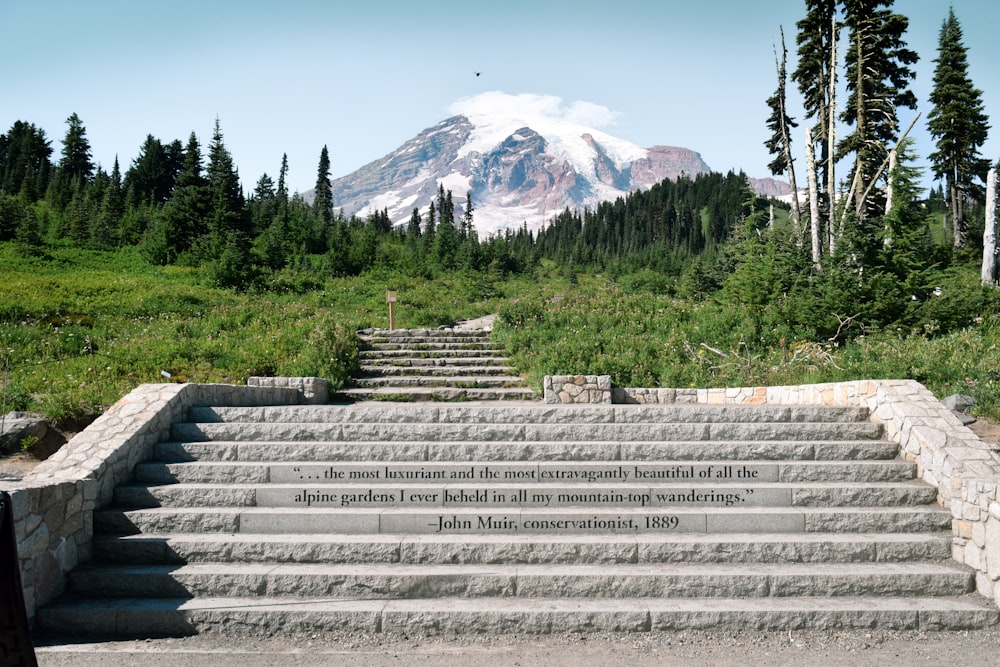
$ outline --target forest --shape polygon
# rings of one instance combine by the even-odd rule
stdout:
[[[940,391],[963,390],[1000,413],[1000,369],[995,334],[1000,305],[990,234],[995,205],[986,188],[991,161],[979,154],[990,130],[980,92],[970,80],[960,24],[952,9],[942,22],[927,123],[937,149],[927,157],[937,186],[926,192],[900,109],[916,109],[912,66],[920,56],[906,46],[907,17],[894,12],[891,0],[805,0],[805,15],[796,24],[797,66],[789,73],[785,43],[775,49],[776,89],[760,95],[767,108],[771,170],[797,189],[790,202],[758,198],[743,173],[711,174],[665,182],[585,211],[565,210],[536,232],[523,227],[479,239],[472,195],[444,190],[395,226],[384,211],[360,218],[339,213],[331,193],[328,149],[321,147],[312,201],[287,190],[288,159],[283,156],[275,179],[265,173],[245,193],[218,119],[206,146],[193,132],[185,141],[148,136],[126,168],[95,166],[83,119],[72,112],[57,150],[43,129],[23,119],[0,136],[0,254],[6,294],[0,300],[0,341],[4,348],[4,404],[73,416],[97,411],[111,399],[74,385],[70,400],[52,396],[52,375],[30,365],[64,363],[124,344],[108,324],[94,324],[95,312],[124,319],[113,326],[133,332],[144,317],[185,336],[221,339],[237,308],[265,302],[337,333],[297,332],[337,359],[304,356],[284,334],[260,332],[282,342],[272,349],[211,351],[184,361],[174,349],[149,366],[134,358],[107,363],[105,386],[147,381],[168,364],[189,379],[239,379],[253,373],[324,374],[344,383],[351,372],[350,327],[375,326],[376,310],[347,298],[334,326],[325,313],[346,289],[366,294],[389,284],[411,286],[415,295],[436,284],[439,296],[407,315],[415,325],[436,325],[476,307],[501,311],[497,336],[508,342],[523,372],[537,382],[543,373],[611,373],[616,383],[632,386],[691,386],[841,379],[860,374],[897,374],[927,382]],[[119,308],[86,300],[104,289],[90,282],[98,272],[108,280],[108,266],[145,287],[145,296],[119,296]],[[942,348],[960,356],[962,344],[979,357],[943,374]],[[789,95],[801,96],[806,118],[788,116]],[[78,362],[99,375],[89,358]],[[801,150],[792,139],[807,136]]]

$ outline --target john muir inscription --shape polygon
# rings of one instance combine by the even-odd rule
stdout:
[[[271,467],[268,484],[256,490],[256,503],[263,507],[335,508],[371,511],[404,509],[423,509],[406,529],[432,533],[453,532],[484,533],[551,532],[581,533],[596,532],[632,533],[674,531],[704,531],[707,526],[704,509],[786,507],[792,503],[790,487],[754,484],[779,481],[780,463],[636,463],[563,461],[559,462],[437,463],[336,463]],[[598,509],[583,515],[578,509],[585,506]]]

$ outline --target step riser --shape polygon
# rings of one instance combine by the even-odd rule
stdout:
[[[261,423],[177,423],[172,426],[173,439],[190,441],[231,440],[299,441],[304,440],[345,441],[405,441],[422,440],[445,441],[577,441],[581,439],[580,429],[568,428],[564,425],[538,424],[428,424],[420,423],[398,424],[356,423],[335,424]],[[585,427],[586,440],[627,442],[676,440],[687,441],[704,440],[738,441],[813,440],[857,440],[878,438],[881,434],[880,425],[867,423],[829,424],[674,424],[667,426],[640,424],[593,424]]]
[[[435,541],[388,536],[381,540],[361,537],[347,541],[310,541],[306,539],[264,539],[260,536],[243,541],[222,537],[216,540],[179,537],[98,538],[94,544],[94,562],[131,564],[190,563],[286,563],[347,564],[397,563],[407,565],[430,564],[565,564],[748,563],[883,563],[944,561],[950,557],[951,543],[947,537],[880,541],[868,539],[851,542],[837,541],[800,542],[775,540],[754,542],[747,539],[726,542],[721,540],[663,542],[635,539],[588,541],[570,539],[540,542],[504,541],[476,542],[467,537],[457,541]]]
[[[358,406],[270,406],[250,408],[192,407],[189,411],[189,422],[370,423],[537,424],[657,424],[665,428],[681,423],[732,422],[747,423],[814,423],[867,422],[868,411],[854,408],[830,408],[802,406],[643,406],[639,405],[569,406],[408,406],[402,407],[390,405]]]
[[[744,461],[788,460],[833,461],[847,458],[862,459],[891,459],[898,455],[898,446],[891,441],[737,442],[659,442],[637,443],[596,442],[586,443],[560,442],[513,443],[509,442],[412,442],[398,443],[376,442],[213,442],[162,442],[155,447],[160,459],[175,461],[195,460],[210,461],[355,461],[359,460],[396,462],[449,461],[473,462],[487,460],[501,462],[532,461],[708,461],[728,458]]]
[[[989,627],[996,623],[996,611],[981,609],[916,609],[911,603],[884,610],[860,600],[854,609],[803,608],[789,604],[788,609],[758,608],[738,600],[718,600],[718,608],[677,610],[675,601],[670,606],[620,605],[605,603],[603,609],[590,604],[586,610],[566,610],[532,601],[528,609],[484,609],[480,603],[475,609],[446,610],[438,606],[421,607],[403,602],[289,604],[284,602],[248,601],[234,609],[218,608],[202,609],[181,599],[166,607],[146,608],[141,601],[104,610],[65,608],[40,610],[39,623],[44,628],[113,636],[182,636],[204,632],[237,634],[263,631],[276,636],[319,634],[325,632],[348,632],[371,635],[382,632],[403,635],[530,634],[707,630],[758,631],[880,629],[898,631],[966,630]]]
[[[196,483],[236,484],[257,482],[318,484],[367,481],[372,483],[427,482],[472,480],[542,482],[577,480],[598,482],[609,480],[622,482],[696,480],[721,470],[734,470],[739,477],[757,482],[827,482],[850,481],[859,483],[900,482],[915,479],[916,464],[899,462],[831,463],[800,462],[792,463],[743,463],[733,466],[731,462],[716,461],[709,463],[693,464],[685,462],[637,463],[601,463],[581,464],[574,462],[554,463],[435,463],[431,462],[378,464],[357,462],[316,464],[292,463],[141,463],[134,470],[136,481],[149,484]]]
[[[449,485],[445,487],[432,485],[352,485],[325,485],[320,487],[301,484],[270,484],[265,486],[214,485],[121,486],[114,493],[117,505],[138,508],[167,507],[244,507],[287,508],[303,507],[436,508],[443,512],[455,508],[568,508],[581,506],[604,509],[618,508],[731,507],[841,507],[858,506],[881,507],[928,504],[937,500],[936,488],[919,485],[882,487],[810,488],[717,484],[697,486],[585,486]]]
[[[316,508],[291,510],[254,508],[209,508],[194,510],[157,508],[142,510],[103,510],[95,513],[95,531],[107,534],[168,533],[351,534],[410,534],[571,535],[624,534],[631,535],[769,533],[913,533],[950,530],[951,513],[937,509],[903,508],[879,509],[758,509],[747,511],[680,508],[665,511],[654,508],[638,511],[600,509],[552,511],[510,509],[491,513],[474,510],[386,510],[361,508],[342,510]]]
[[[83,596],[174,598],[180,597],[325,596],[353,599],[406,599],[422,597],[633,598],[732,598],[867,596],[958,596],[975,590],[971,574],[962,572],[846,573],[731,574],[727,573],[670,572],[622,574],[593,572],[585,574],[548,574],[528,566],[489,571],[486,566],[475,571],[400,573],[379,572],[379,568],[340,570],[320,566],[249,566],[230,573],[206,566],[189,566],[167,570],[155,567],[110,570],[78,570],[70,576],[70,591]],[[302,571],[311,567],[317,572]]]

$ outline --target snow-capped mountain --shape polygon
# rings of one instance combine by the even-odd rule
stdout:
[[[373,211],[386,209],[394,223],[405,223],[417,207],[423,216],[438,192],[439,185],[452,192],[457,218],[464,211],[467,194],[472,194],[476,230],[482,236],[525,223],[534,230],[566,208],[581,210],[683,174],[691,176],[711,171],[697,153],[685,148],[658,146],[646,149],[578,122],[594,109],[583,108],[568,114],[537,113],[538,103],[559,99],[533,96],[525,103],[525,97],[492,93],[486,104],[480,95],[457,114],[423,131],[390,154],[332,182],[334,205],[348,215],[364,216]]]

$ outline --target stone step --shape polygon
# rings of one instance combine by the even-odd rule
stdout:
[[[435,359],[439,360],[452,359],[508,359],[502,355],[502,350],[490,349],[469,350],[465,349],[445,349],[435,350],[431,349],[415,350],[400,348],[398,349],[366,350],[359,350],[359,357],[363,360],[379,359],[386,360],[411,358],[416,359]]]
[[[476,508],[420,509],[350,507],[346,508],[304,507],[291,508],[217,507],[123,509],[111,508],[94,511],[95,531],[123,536],[143,532],[290,534],[303,533],[345,534],[555,534],[560,535],[718,533],[797,533],[827,532],[844,533],[917,533],[951,530],[951,513],[933,504],[909,507],[798,507],[740,508],[688,507],[627,509],[577,508],[554,509],[510,508],[492,512]]]
[[[507,510],[511,508],[594,508],[761,507],[880,507],[933,503],[937,497],[937,489],[921,482],[757,483],[753,482],[659,483],[652,487],[647,484],[525,484],[481,481],[469,483],[425,484],[381,483],[329,484],[317,485],[313,482],[246,484],[204,484],[178,483],[154,486],[126,483],[115,488],[115,503],[129,508],[198,506],[203,507],[352,507],[435,508],[444,513],[456,507]]]
[[[508,442],[569,441],[615,441],[633,443],[648,441],[679,440],[683,441],[842,440],[878,439],[882,434],[881,425],[868,422],[830,423],[702,423],[650,424],[636,423],[590,424],[575,427],[567,424],[441,423],[409,423],[337,422],[322,423],[276,422],[235,422],[231,423],[181,422],[172,425],[172,439],[189,441],[224,440],[311,441],[504,441]]]
[[[361,358],[362,364],[361,369],[405,368],[410,367],[463,367],[480,369],[500,367],[508,371],[511,369],[507,365],[509,361],[508,357],[490,356],[472,357],[468,356],[432,357],[413,357],[401,356],[387,357],[362,354]]]
[[[190,407],[188,422],[313,422],[328,423],[357,422],[394,423],[439,423],[508,424],[515,423],[583,425],[601,423],[651,423],[672,426],[679,423],[736,422],[748,423],[851,422],[868,422],[868,411],[863,409],[804,406],[744,406],[736,405],[714,406],[690,405],[605,405],[571,406],[537,404],[533,405],[388,406],[384,405],[313,405],[246,407]]]
[[[409,387],[403,388],[390,386],[373,388],[348,388],[339,390],[334,394],[335,400],[352,401],[376,401],[383,405],[389,406],[394,403],[404,403],[410,405],[434,402],[447,402],[486,401],[490,402],[517,401],[536,401],[540,399],[530,387],[466,388],[436,387]]]
[[[453,598],[398,600],[331,600],[327,598],[285,598],[253,597],[67,600],[39,610],[39,623],[43,629],[121,637],[180,636],[203,632],[242,633],[252,628],[255,634],[279,636],[315,634],[330,631],[375,635],[382,632],[400,635],[456,634],[528,634],[702,630],[763,631],[872,629],[906,631],[972,630],[997,624],[998,610],[976,595],[942,598],[904,597],[849,597],[687,598],[591,599]]]
[[[670,441],[623,442],[619,441],[492,441],[463,440],[447,441],[426,440],[396,441],[292,441],[200,440],[162,442],[155,445],[155,458],[165,461],[289,461],[312,462],[340,461],[437,462],[459,461],[463,462],[572,461],[597,461],[630,462],[671,460],[710,461],[725,459],[740,461],[813,460],[826,461],[873,459],[888,460],[898,457],[898,444],[888,440]]]
[[[327,596],[350,599],[402,599],[426,597],[615,598],[713,598],[864,596],[958,596],[975,591],[974,574],[956,563],[937,563],[755,564],[752,569],[740,564],[611,564],[589,565],[419,564],[297,564],[215,563],[147,565],[86,565],[71,572],[68,585],[71,594],[87,596],[174,598],[178,597]]]
[[[474,375],[481,376],[506,376],[514,378],[517,383],[523,384],[523,379],[513,374],[511,367],[496,365],[473,366],[413,365],[374,365],[364,364],[359,368],[363,375],[354,378],[355,382],[363,381],[368,376],[380,377],[423,376],[469,377]]]
[[[457,334],[453,332],[428,333],[397,332],[392,335],[384,334],[358,336],[362,344],[382,344],[386,343],[399,344],[438,344],[445,343],[456,344],[479,343],[492,343],[490,336],[482,334]]]
[[[351,482],[386,483],[477,480],[502,483],[511,482],[544,483],[574,481],[650,483],[696,480],[724,472],[728,478],[746,479],[754,482],[791,482],[852,481],[858,483],[904,481],[915,479],[916,463],[901,461],[806,461],[738,462],[717,460],[696,463],[673,461],[641,462],[586,462],[582,461],[483,463],[417,461],[381,463],[325,461],[305,464],[301,462],[170,462],[154,461],[137,464],[134,470],[136,480],[145,484],[196,483],[224,484],[261,482],[318,484]]]
[[[487,340],[441,341],[427,341],[423,342],[404,340],[390,342],[376,342],[362,343],[362,350],[388,351],[397,350],[420,351],[473,351],[477,350],[503,354],[503,347]]]
[[[478,388],[518,387],[525,386],[525,382],[522,378],[515,376],[496,376],[481,374],[470,374],[456,375],[449,373],[438,375],[404,375],[388,377],[380,376],[356,376],[351,379],[352,386],[363,388],[375,388],[391,386],[397,388],[427,387]]]
[[[197,534],[149,534],[118,536],[96,535],[94,545],[94,561],[125,563],[193,563],[237,561],[259,563],[402,563],[406,564],[505,563],[543,564],[548,563],[770,563],[943,561],[951,556],[951,537],[949,533],[855,534],[820,533],[711,535],[707,534],[566,536],[542,535],[375,535],[283,534],[279,535]]]

